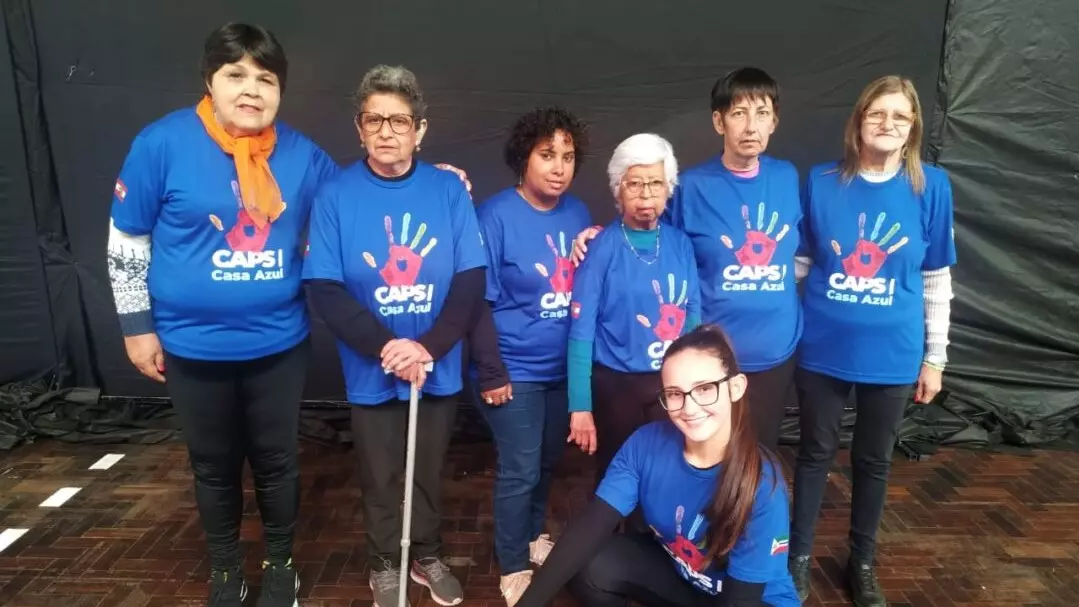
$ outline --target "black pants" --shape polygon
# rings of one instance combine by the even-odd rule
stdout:
[[[760,372],[745,372],[748,379],[747,397],[760,444],[774,452],[779,442],[782,423],[786,413],[786,407],[796,403],[795,375],[796,365],[795,357],[793,356],[777,366]]]
[[[395,400],[376,406],[352,406],[351,422],[356,450],[359,460],[359,478],[362,494],[368,557],[372,570],[380,571],[392,566],[400,566],[400,543],[401,537],[409,403]],[[443,466],[454,427],[458,401],[457,396],[439,397],[427,395],[419,403],[417,425],[410,556],[416,559],[439,556],[441,549],[440,525],[442,517],[441,488]]]
[[[592,381],[593,417],[597,432],[596,473],[596,485],[601,481],[608,467],[623,444],[637,429],[649,422],[666,418],[666,414],[659,403],[658,397],[662,386],[659,372],[645,373],[624,373],[594,363]]]
[[[796,376],[799,396],[801,437],[795,477],[791,537],[791,555],[807,555],[811,553],[815,522],[819,512],[828,473],[839,445],[839,433],[842,415],[852,389],[855,395],[856,419],[851,450],[853,474],[850,534],[851,558],[857,563],[871,563],[875,552],[876,536],[885,503],[891,459],[898,432],[912,389],[911,385],[879,385],[854,383],[798,368]]]
[[[625,607],[630,600],[647,607],[702,607],[716,604],[716,598],[698,590],[678,575],[672,560],[658,543],[645,534],[614,534],[569,584],[569,590],[580,605],[591,607]]]
[[[168,392],[183,428],[194,478],[195,497],[210,553],[212,567],[216,569],[236,568],[242,564],[239,540],[243,503],[242,477],[244,460],[249,462],[254,480],[255,496],[262,519],[267,558],[281,561],[290,558],[299,502],[299,468],[297,459],[299,407],[305,382],[310,349],[310,342],[306,340],[298,346],[277,354],[249,361],[206,361],[186,359],[165,352]]]

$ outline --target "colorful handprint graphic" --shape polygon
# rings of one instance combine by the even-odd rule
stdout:
[[[765,227],[765,203],[760,201],[757,211],[756,230],[751,221],[748,205],[742,205],[741,210],[746,229],[745,243],[734,253],[739,264],[743,266],[766,266],[770,264],[778,244],[789,231],[789,224],[784,224],[773,239],[772,234],[779,219],[778,212],[773,211],[766,229]],[[726,247],[734,249],[733,243],[730,237],[722,234],[721,240]]]
[[[878,237],[887,215],[882,211],[878,215],[869,239],[865,238],[866,213],[861,213],[858,217],[858,239],[853,250],[847,257],[842,259],[842,264],[846,275],[854,277],[871,278],[876,276],[888,256],[896,252],[908,242],[906,235],[885,250],[883,247],[894,237],[901,227],[898,222],[894,223],[886,234],[878,242]],[[836,240],[832,240],[831,245],[836,255],[842,257],[842,249]]]
[[[238,205],[237,220],[234,226],[225,236],[226,243],[232,251],[258,252],[264,250],[270,235],[272,223],[268,222],[260,229],[253,221],[244,206],[238,182],[234,180],[230,184]],[[212,213],[209,217],[211,222],[218,231],[224,231],[223,221]],[[282,212],[288,206],[282,203]]]
[[[703,546],[699,546],[689,539],[695,535],[703,521],[703,517],[699,515],[695,517],[694,524],[685,536],[682,532],[682,523],[685,512],[684,506],[679,505],[676,510],[675,518],[676,528],[676,536],[673,540],[666,543],[667,548],[678,558],[685,562],[691,570],[699,572],[703,570],[707,564],[703,550]]]
[[[564,232],[559,231],[559,247],[556,247],[550,234],[546,234],[546,242],[553,253],[555,258],[555,269],[553,273],[549,273],[545,265],[536,262],[535,267],[540,274],[549,279],[553,293],[570,293],[572,290],[575,267],[568,255]]]
[[[431,238],[418,254],[415,250],[425,234],[427,229],[426,223],[420,224],[411,242],[408,241],[411,219],[411,213],[405,213],[402,218],[401,239],[401,245],[395,242],[392,223],[392,219],[388,216],[384,216],[384,225],[389,245],[389,257],[379,273],[387,286],[408,286],[415,285],[423,260],[437,244],[437,238]],[[364,251],[363,256],[366,263],[372,268],[378,268],[374,257],[371,253]]]
[[[660,285],[656,279],[652,281],[653,290],[659,302],[659,318],[654,326],[646,316],[639,314],[635,317],[644,326],[652,329],[656,336],[662,341],[673,341],[679,337],[684,326],[686,318],[686,312],[684,307],[688,298],[687,294],[688,282],[683,280],[681,286],[681,291],[676,299],[675,294],[675,278],[673,274],[668,274],[668,282],[669,292],[667,301],[665,303]]]

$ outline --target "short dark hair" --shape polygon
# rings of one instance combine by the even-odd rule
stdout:
[[[280,89],[284,91],[287,79],[288,63],[284,49],[273,34],[261,26],[242,23],[228,23],[211,33],[205,41],[202,62],[202,76],[205,83],[209,84],[213,75],[224,65],[237,62],[249,55],[260,66],[271,72],[277,77]]]
[[[558,106],[549,106],[535,109],[519,117],[512,129],[504,148],[504,161],[518,178],[523,177],[529,157],[536,145],[553,137],[556,132],[560,130],[566,133],[573,142],[575,154],[575,175],[588,153],[589,137],[587,123],[580,119],[568,110]]]
[[[779,115],[779,87],[777,82],[763,70],[753,67],[743,67],[733,71],[718,80],[713,87],[711,93],[711,110],[725,114],[736,100],[743,98],[753,99],[760,98],[767,98],[771,99],[775,114]]]

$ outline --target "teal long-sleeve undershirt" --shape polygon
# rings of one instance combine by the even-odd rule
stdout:
[[[592,400],[591,381],[593,361],[593,348],[594,344],[592,340],[570,339],[568,346],[567,363],[569,412],[592,412]],[[626,231],[631,245],[643,255],[654,254],[659,230],[635,230],[627,227]],[[699,314],[687,315],[684,332],[691,331],[700,325],[701,321]]]

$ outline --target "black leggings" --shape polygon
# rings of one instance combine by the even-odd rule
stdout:
[[[274,355],[247,361],[206,361],[186,359],[165,352],[168,392],[183,428],[194,478],[195,497],[214,569],[234,569],[242,564],[239,540],[243,503],[242,477],[244,461],[249,461],[254,479],[255,496],[262,519],[267,558],[277,560],[290,559],[299,502],[299,469],[297,460],[299,407],[305,382],[310,343],[306,340],[295,347]]]
[[[647,607],[691,607],[715,605],[716,597],[698,590],[678,575],[673,561],[658,543],[646,535],[634,533],[613,534],[596,554],[569,584],[569,590],[579,604],[591,607],[625,607],[630,600]]]
[[[745,373],[748,379],[747,398],[759,443],[773,452],[778,445],[783,421],[786,414],[786,407],[796,403],[796,394],[794,378],[796,367],[795,357],[793,356],[773,368],[762,371]]]
[[[891,458],[899,429],[913,387],[909,385],[881,385],[854,383],[799,368],[796,373],[799,396],[801,437],[795,477],[790,551],[793,556],[811,554],[815,524],[820,508],[828,473],[839,445],[840,424],[844,408],[853,388],[856,402],[856,418],[851,453],[853,473],[850,531],[851,559],[857,563],[871,564],[874,555],[876,535],[885,505]]]

